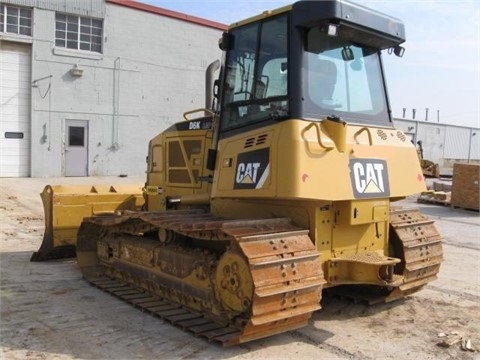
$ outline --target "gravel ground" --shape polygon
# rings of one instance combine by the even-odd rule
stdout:
[[[372,306],[332,297],[324,297],[322,303],[323,309],[315,313],[308,327],[226,349],[195,337],[138,310],[92,287],[83,280],[74,260],[34,263],[29,262],[31,254],[39,248],[43,233],[43,212],[39,194],[46,184],[97,184],[144,183],[144,178],[91,177],[87,178],[33,178],[0,179],[0,309],[0,358],[8,359],[293,359],[480,359],[480,213],[446,206],[419,204],[414,196],[400,202],[404,207],[418,207],[426,214],[436,220],[437,227],[444,238],[444,261],[438,279],[419,292],[400,301]],[[441,348],[438,343],[456,336],[470,339],[477,352],[463,351],[459,343]]]

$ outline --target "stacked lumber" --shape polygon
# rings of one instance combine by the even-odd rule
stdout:
[[[459,207],[467,209],[479,210],[480,206],[479,191],[480,193],[479,179],[480,165],[474,164],[465,164],[455,163],[453,169],[451,200],[451,205],[455,207]]]
[[[433,185],[433,190],[436,191],[451,192],[452,186],[451,181],[448,182],[450,183],[440,182],[434,182]]]
[[[417,202],[422,203],[436,204],[445,205],[450,205],[451,201],[451,192],[449,191],[443,191],[427,190],[429,191],[422,192],[418,198],[417,197]]]
[[[442,205],[450,205],[451,201],[451,190],[452,186],[450,181],[446,183],[442,181],[433,181],[433,186],[429,186],[429,190],[423,192],[417,197],[417,202],[422,203]]]

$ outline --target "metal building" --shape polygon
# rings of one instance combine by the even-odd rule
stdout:
[[[395,118],[394,125],[405,133],[416,146],[420,140],[422,145],[424,158],[433,162],[438,163],[440,167],[451,168],[455,162],[468,163],[480,163],[480,128],[476,128],[452,125],[435,122],[421,121]]]
[[[148,141],[157,133],[174,123],[182,120],[183,111],[205,107],[205,71],[208,65],[222,56],[217,42],[226,25],[143,4],[122,0],[0,0],[0,177],[29,177],[116,175],[140,175],[145,172]]]

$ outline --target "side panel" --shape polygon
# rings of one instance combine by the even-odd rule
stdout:
[[[146,191],[148,211],[155,211],[164,210],[169,207],[168,199],[179,198],[183,205],[194,200],[186,200],[187,196],[197,196],[195,201],[199,201],[198,195],[209,195],[211,183],[211,171],[207,169],[207,154],[212,145],[212,118],[202,118],[176,124],[151,140],[149,146]],[[176,201],[174,206],[180,206],[180,202]]]
[[[222,139],[219,143],[219,155],[216,168],[212,196],[229,197],[275,197],[276,179],[276,174],[271,172],[271,169],[278,169],[276,152],[271,150],[278,138],[278,131],[272,127],[266,127],[243,134],[237,137]]]

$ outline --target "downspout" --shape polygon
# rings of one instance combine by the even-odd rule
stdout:
[[[118,150],[119,146],[119,127],[118,123],[119,119],[118,120],[119,114],[119,100],[120,78],[120,57],[118,57],[114,60],[113,77],[113,107],[112,130],[112,143],[110,149],[113,150]]]

